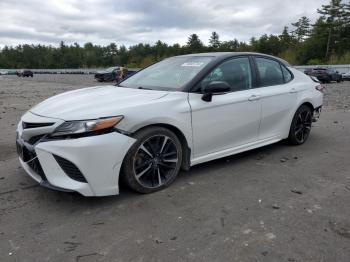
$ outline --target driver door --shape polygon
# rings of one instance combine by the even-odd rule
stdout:
[[[213,96],[212,101],[208,102],[202,101],[202,93],[189,93],[189,101],[192,112],[192,122],[194,150],[194,158],[200,158],[212,153],[216,153],[257,141],[261,110],[259,89],[253,87],[253,80],[250,62],[248,57],[238,57],[227,60],[212,70],[199,84],[198,89],[200,90],[213,81],[223,81],[229,84],[231,88],[231,92]]]

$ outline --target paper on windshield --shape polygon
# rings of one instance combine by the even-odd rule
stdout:
[[[180,66],[187,67],[200,67],[205,63],[201,62],[186,62],[184,63]]]

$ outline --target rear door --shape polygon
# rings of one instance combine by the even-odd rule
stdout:
[[[291,115],[297,102],[297,95],[300,90],[293,82],[293,76],[286,67],[276,60],[263,57],[255,57],[256,66],[258,74],[260,88],[261,104],[262,108],[261,121],[259,133],[259,140],[267,139],[281,136],[286,133],[287,129],[289,128]]]
[[[231,92],[219,95],[214,95],[211,102],[202,101],[202,93],[189,93],[189,101],[192,111],[192,121],[194,148],[194,157],[196,158],[256,141],[258,137],[258,132],[260,120],[260,112],[259,89],[253,87],[253,74],[249,57],[237,57],[225,61],[212,70],[198,85],[199,90],[213,81],[223,81],[228,83],[231,87]]]

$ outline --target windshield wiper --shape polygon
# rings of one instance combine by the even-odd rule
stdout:
[[[138,87],[137,88],[137,89],[148,90],[153,90],[153,89],[140,86]],[[120,87],[125,87],[127,86],[123,86],[118,83],[113,86]]]

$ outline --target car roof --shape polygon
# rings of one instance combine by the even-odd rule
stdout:
[[[291,65],[286,61],[280,58],[273,56],[265,54],[253,52],[208,52],[204,53],[198,53],[175,56],[178,57],[192,57],[209,56],[214,57],[217,59],[223,59],[232,57],[237,56],[247,55],[256,56],[260,56],[268,58],[271,58],[279,61],[283,64],[290,67]]]

